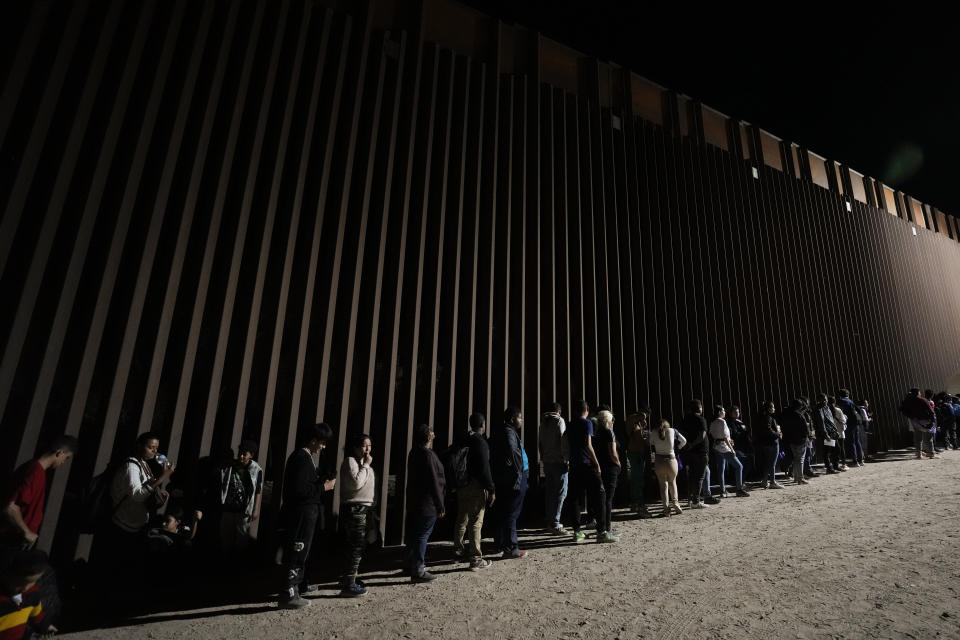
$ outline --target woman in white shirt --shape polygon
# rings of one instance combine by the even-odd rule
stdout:
[[[743,481],[743,468],[742,464],[735,454],[734,443],[730,435],[730,430],[724,419],[726,414],[723,405],[717,404],[714,408],[714,419],[711,423],[709,429],[710,436],[713,442],[713,449],[719,470],[721,497],[728,497],[725,481],[725,471],[728,464],[734,469],[736,476],[736,495],[740,497],[748,497],[749,493],[744,490]]]
[[[664,517],[671,516],[671,503],[674,512],[678,514],[682,513],[677,496],[676,478],[678,471],[678,467],[674,449],[675,443],[679,449],[686,445],[686,440],[683,435],[671,427],[667,420],[661,420],[658,430],[650,432],[650,442],[655,454],[655,460],[654,469],[658,482]]]

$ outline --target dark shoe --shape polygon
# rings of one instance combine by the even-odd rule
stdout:
[[[528,553],[524,550],[516,549],[511,552],[505,551],[502,555],[502,559],[520,559],[524,557]]]
[[[703,498],[703,502],[707,504],[719,504],[720,501],[715,497],[711,495]]]
[[[340,593],[340,597],[363,597],[367,592],[365,588],[359,584],[355,583],[343,587]]]
[[[411,575],[411,582],[416,583],[421,583],[430,582],[436,579],[437,576],[425,570],[422,574],[416,575]]]
[[[645,508],[638,511],[638,515],[639,519],[648,519],[653,517]]]
[[[738,488],[736,491],[736,495],[739,497],[749,497],[750,495],[749,493],[742,488]]]
[[[829,475],[830,474],[836,474],[839,472],[832,469],[827,469],[825,473]]]
[[[301,597],[297,587],[290,587],[286,592],[282,592],[278,600],[278,607],[282,609],[301,609],[309,605],[309,601]]]

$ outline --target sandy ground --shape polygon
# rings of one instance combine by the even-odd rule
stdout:
[[[95,638],[490,638],[830,638],[960,638],[960,452],[947,451],[937,460],[915,460],[910,452],[895,453],[847,473],[813,479],[810,485],[775,491],[755,490],[750,498],[728,498],[720,505],[665,519],[632,520],[623,512],[614,527],[622,535],[619,544],[579,544],[535,530],[522,531],[521,546],[531,550],[523,560],[499,561],[481,572],[463,571],[463,566],[444,559],[430,568],[441,576],[431,584],[412,585],[389,570],[365,574],[369,595],[358,599],[338,599],[334,590],[325,588],[302,612],[280,611],[270,602],[181,612],[131,621],[125,626],[66,636]],[[429,550],[427,560],[451,558],[449,543],[438,543]]]

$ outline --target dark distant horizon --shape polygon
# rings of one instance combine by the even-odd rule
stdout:
[[[954,150],[960,147],[960,113],[950,107],[960,102],[960,86],[942,71],[950,57],[947,24],[876,3],[866,8],[831,5],[806,5],[806,11],[788,16],[770,16],[764,25],[758,24],[763,5],[730,7],[673,5],[629,6],[609,1],[459,0],[504,22],[520,24],[581,52],[617,64],[732,117],[755,125],[775,135],[873,178],[956,217],[960,217],[960,196],[953,187]]]

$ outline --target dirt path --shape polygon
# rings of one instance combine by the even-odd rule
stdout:
[[[427,585],[411,585],[390,572],[364,575],[370,591],[364,599],[341,599],[326,589],[302,612],[266,610],[267,602],[217,610],[189,611],[133,626],[69,635],[75,637],[122,638],[463,638],[737,638],[958,638],[960,629],[960,452],[948,451],[939,460],[914,460],[911,454],[893,454],[883,461],[780,491],[754,491],[750,498],[728,499],[721,505],[665,519],[617,521],[621,543],[569,545],[569,540],[528,531],[520,545],[531,549],[527,559],[498,562],[483,572],[461,571],[462,565],[447,563],[435,567],[441,578]]]

